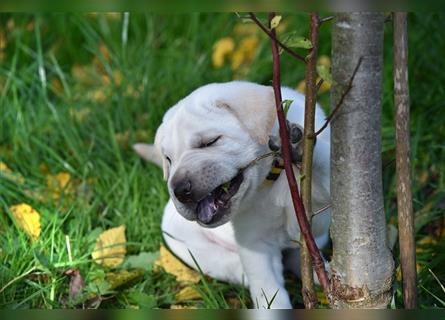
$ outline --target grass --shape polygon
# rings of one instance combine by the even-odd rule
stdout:
[[[164,112],[178,100],[200,85],[237,78],[268,84],[271,78],[270,44],[267,38],[259,34],[259,42],[253,60],[234,71],[227,62],[221,69],[212,67],[211,53],[214,43],[222,37],[232,36],[238,45],[246,36],[236,33],[240,20],[233,14],[200,14],[170,15],[130,14],[127,30],[122,14],[0,14],[0,160],[7,164],[13,174],[0,174],[0,308],[57,308],[75,306],[66,302],[70,280],[62,273],[71,268],[79,269],[85,281],[85,295],[107,292],[107,299],[93,305],[103,308],[153,307],[166,308],[177,302],[175,296],[181,287],[170,274],[151,270],[115,289],[107,288],[106,275],[109,271],[92,261],[91,254],[97,237],[101,231],[124,224],[126,228],[127,255],[158,252],[161,241],[160,220],[168,195],[159,169],[140,160],[131,149],[131,143],[151,140]],[[445,137],[441,111],[445,103],[445,63],[443,59],[445,15],[423,14],[410,16],[410,72],[412,115],[413,186],[417,227],[420,307],[425,308],[440,307],[445,294],[428,269],[433,270],[438,279],[445,279],[444,203]],[[385,72],[382,119],[385,203],[388,221],[393,222],[396,215],[394,184],[394,141],[391,66],[391,26],[387,23],[385,45]],[[247,290],[203,277],[196,288],[203,298],[185,305],[207,308],[245,307],[250,305]],[[8,207],[19,203],[28,203],[41,214],[42,232],[38,241],[31,241],[16,225]],[[294,88],[304,77],[303,65],[284,55],[282,82]],[[307,15],[284,15],[288,30],[296,30],[303,35],[307,34]],[[48,187],[47,178],[62,172],[70,174],[70,184],[63,190]],[[322,28],[320,53],[330,54],[330,28],[328,24]],[[294,304],[301,307],[302,299],[293,280],[289,285],[294,294]],[[396,280],[396,306],[401,307],[400,281]],[[326,107],[329,103],[329,93],[320,95],[320,102]],[[67,248],[67,235],[69,240],[71,255]]]

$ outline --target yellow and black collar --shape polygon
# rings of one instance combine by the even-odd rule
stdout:
[[[273,183],[273,182],[277,180],[281,173],[284,168],[284,161],[280,158],[275,158],[273,161],[271,169],[266,178],[264,182],[264,183],[268,185]]]

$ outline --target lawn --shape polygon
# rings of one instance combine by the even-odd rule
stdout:
[[[246,24],[236,14],[176,14],[172,15],[146,14],[2,14],[0,21],[0,308],[62,308],[66,307],[143,308],[195,307],[202,308],[239,308],[250,306],[247,290],[203,277],[188,284],[153,263],[159,255],[161,242],[160,219],[168,196],[160,169],[139,159],[130,147],[134,142],[151,141],[165,111],[192,90],[206,83],[243,79],[268,84],[273,76],[269,40],[251,24]],[[424,308],[445,307],[445,293],[433,275],[445,282],[445,132],[443,112],[445,105],[445,14],[411,14],[409,22],[412,157],[420,306]],[[385,202],[388,224],[396,225],[393,109],[392,92],[392,26],[388,21],[385,31],[384,82],[382,132]],[[108,266],[98,263],[91,256],[98,237],[103,231],[125,225],[126,255],[124,263]],[[28,235],[14,218],[13,205],[26,203],[40,214],[41,233],[33,237]],[[282,83],[296,89],[304,77],[304,65],[283,54]],[[307,35],[308,18],[307,14],[285,14],[280,25],[280,35],[295,29],[301,35]],[[212,58],[214,44],[226,37],[225,41],[234,45],[232,56],[220,62]],[[320,54],[330,56],[330,26],[323,25],[320,40]],[[288,279],[296,308],[302,306],[298,282]],[[400,276],[396,274],[394,307],[402,307]],[[318,99],[325,109],[329,108],[329,93],[326,89]],[[75,274],[81,274],[84,284],[78,285],[75,297],[69,297],[75,281],[81,279]],[[398,245],[393,253],[398,262]]]

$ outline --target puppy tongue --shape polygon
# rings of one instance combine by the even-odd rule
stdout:
[[[197,213],[199,221],[200,221],[205,224],[210,223],[213,218],[215,215],[218,209],[218,207],[216,203],[215,198],[213,194],[210,194],[205,198],[200,201],[197,206]]]

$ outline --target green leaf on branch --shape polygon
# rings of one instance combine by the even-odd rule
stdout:
[[[278,16],[280,15],[276,16],[272,19],[270,24],[271,28],[272,29],[277,28],[279,24],[282,19],[282,16]]]
[[[283,100],[282,103],[283,110],[285,117],[286,118],[287,118],[287,114],[293,101],[294,100]]]
[[[326,82],[330,84],[332,83],[332,74],[331,74],[329,66],[320,64],[316,66],[316,69],[319,76],[321,78]]]
[[[292,48],[297,48],[310,49],[313,47],[311,41],[307,38],[296,34],[296,32],[291,32],[285,37],[283,42],[287,47]]]

